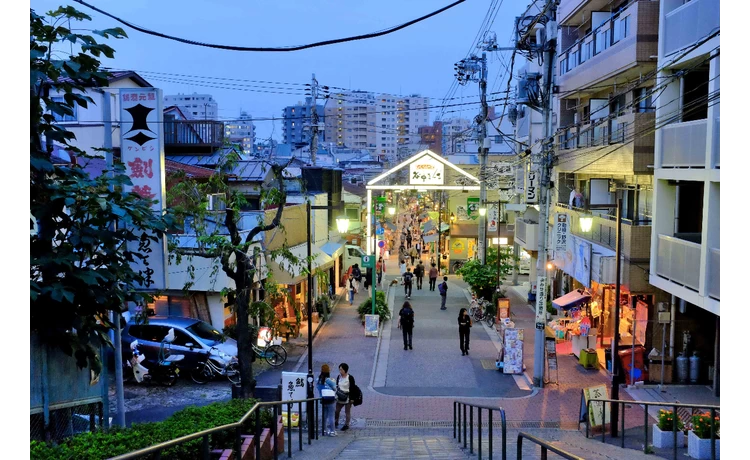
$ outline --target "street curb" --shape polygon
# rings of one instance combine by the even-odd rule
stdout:
[[[337,300],[332,306],[329,312],[329,320],[321,323],[313,332],[313,345],[320,331],[330,323],[331,318],[336,308],[343,298],[343,295],[337,294]],[[307,349],[309,346],[309,344],[305,346],[305,350],[299,359],[292,372],[298,372],[304,360],[307,356]],[[342,290],[343,288],[338,289]]]
[[[375,391],[374,386],[375,377],[377,373],[378,365],[380,361],[380,350],[385,328],[384,324],[381,325],[378,335],[378,341],[376,347],[371,378],[368,387],[371,391]],[[394,317],[395,292],[389,284],[386,293],[386,297],[391,315],[392,321]],[[383,281],[386,280],[385,276],[384,274]],[[388,339],[390,340],[390,330]],[[385,371],[387,371],[387,363],[386,365]]]

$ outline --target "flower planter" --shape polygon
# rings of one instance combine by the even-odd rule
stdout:
[[[711,439],[704,439],[700,438],[691,431],[688,433],[688,457],[699,459],[711,459]],[[720,459],[720,440],[716,438],[716,458]]]
[[[661,448],[672,448],[674,444],[674,438],[673,431],[663,431],[659,429],[658,424],[653,424],[653,443],[654,447]],[[677,431],[677,447],[684,447],[685,440],[683,431]]]

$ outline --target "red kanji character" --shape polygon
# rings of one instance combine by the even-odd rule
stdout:
[[[129,101],[130,99],[130,94],[126,93],[127,94],[123,94],[123,101]]]
[[[139,100],[146,100],[147,98],[146,93],[140,93],[139,96]]]
[[[133,187],[132,191],[135,193],[139,194],[141,197],[150,199],[154,199],[155,195],[152,191],[150,186],[146,185],[142,187],[137,185]]]
[[[138,157],[132,162],[128,162],[132,172],[130,176],[132,178],[141,178],[145,177],[152,178],[153,176],[153,160],[144,161]]]
[[[155,100],[155,94],[153,92],[149,92],[151,93],[148,93],[148,100]]]

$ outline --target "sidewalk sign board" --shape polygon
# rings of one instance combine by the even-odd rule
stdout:
[[[302,400],[307,398],[307,391],[306,382],[307,374],[298,372],[282,372],[282,400]],[[304,420],[304,415],[306,411],[306,404],[302,404],[302,413],[300,417]],[[292,413],[297,413],[298,404],[293,404]],[[283,410],[286,414],[286,405]]]
[[[588,416],[590,427],[595,428],[610,423],[610,405],[605,403],[592,403],[587,415],[586,413],[588,401],[592,399],[609,399],[609,393],[606,385],[599,385],[597,386],[589,387],[582,389],[581,402],[579,417],[579,422],[585,422]],[[603,415],[602,413],[602,404],[605,404],[605,410]],[[604,415],[604,420],[601,416]]]
[[[369,336],[376,337],[378,336],[379,320],[379,315],[365,314],[365,337]]]

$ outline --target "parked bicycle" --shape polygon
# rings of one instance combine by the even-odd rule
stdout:
[[[231,357],[219,350],[215,347],[211,347],[206,360],[198,364],[196,368],[191,371],[190,376],[193,381],[198,384],[204,384],[218,376],[225,376],[231,383],[236,384],[240,383],[240,377],[238,361],[236,357]]]
[[[271,342],[266,340],[266,345],[263,349],[253,344],[252,348],[257,357],[266,359],[264,360],[273,367],[278,367],[284,364],[287,358],[287,353],[283,346],[279,345],[272,345]]]
[[[493,326],[495,321],[495,317],[487,311],[490,304],[490,302],[485,300],[482,298],[477,298],[474,295],[470,304],[470,309],[469,313],[473,320],[477,322],[485,321],[489,326]]]

